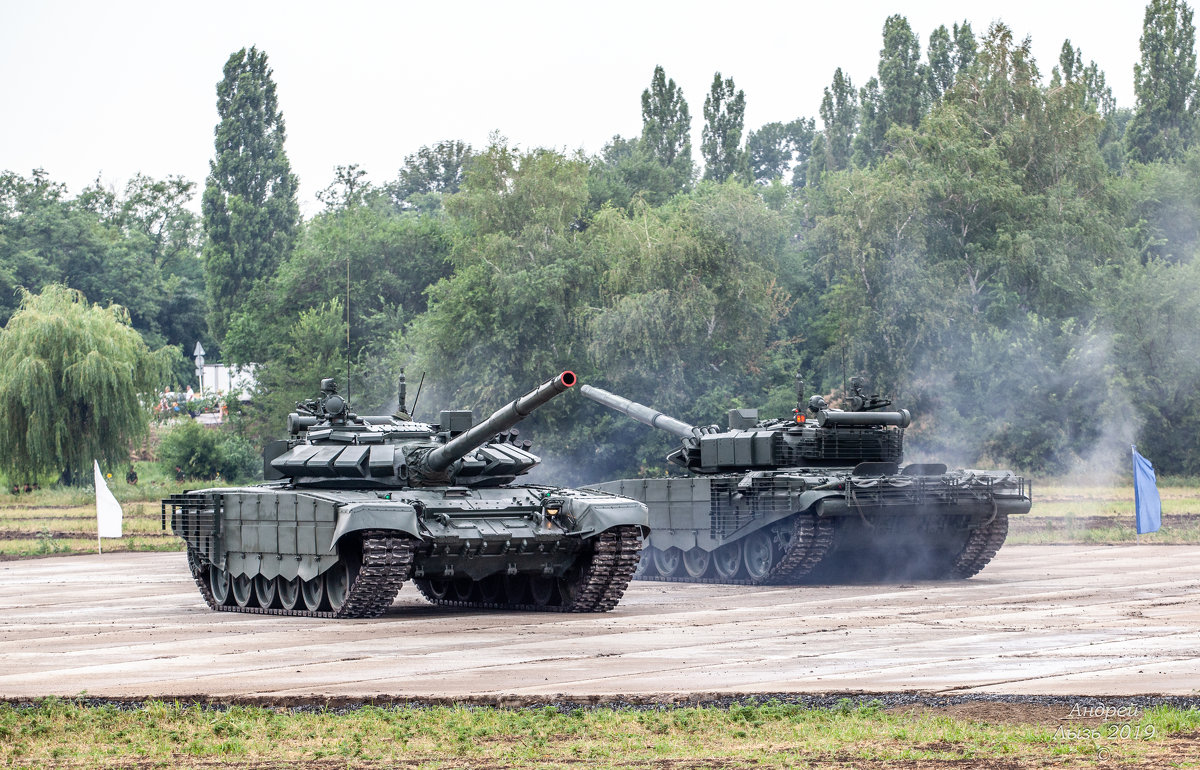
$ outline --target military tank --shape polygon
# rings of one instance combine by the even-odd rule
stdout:
[[[407,412],[405,386],[401,375],[398,412],[383,416],[356,416],[332,379],[323,380],[319,397],[300,403],[288,419],[288,439],[270,444],[264,454],[266,482],[255,486],[201,489],[171,496],[162,502],[162,522],[185,541],[189,568],[206,603],[214,610],[340,618],[378,617],[390,606],[402,584],[410,580],[431,603],[453,607],[581,612],[608,611],[617,605],[638,563],[647,527],[647,509],[638,502],[601,492],[512,483],[540,462],[513,426],[535,409],[575,385],[575,375],[567,370],[475,424],[470,410],[442,411],[436,424],[413,421]]]
[[[678,581],[753,584],[967,578],[982,570],[1006,539],[1009,515],[1027,513],[1031,506],[1031,483],[1010,471],[950,470],[943,463],[902,464],[904,430],[912,420],[908,410],[890,410],[891,400],[863,394],[864,379],[854,377],[845,409],[832,409],[820,395],[804,401],[803,384],[798,374],[797,404],[789,418],[760,420],[755,409],[731,409],[727,429],[694,426],[596,387],[582,386],[582,395],[645,424],[669,432],[681,443],[666,459],[689,472],[689,477],[623,479],[592,485],[595,490],[624,495],[648,504],[651,534],[638,578]]]

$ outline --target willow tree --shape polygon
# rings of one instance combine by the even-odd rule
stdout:
[[[129,311],[118,305],[89,304],[81,292],[52,284],[36,295],[21,289],[20,307],[0,334],[0,464],[12,478],[31,479],[55,473],[64,484],[86,482],[93,459],[121,466],[127,461],[130,441],[145,434],[149,414],[142,398],[160,387],[178,350],[165,347],[152,352],[130,323]]]

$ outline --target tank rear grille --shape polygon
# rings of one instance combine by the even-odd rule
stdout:
[[[831,460],[852,462],[867,461],[900,462],[903,454],[903,429],[859,428],[820,428],[802,437],[800,441],[794,444],[780,442],[780,465],[801,465],[807,460]]]
[[[787,483],[781,484],[772,476],[751,477],[749,486],[742,482],[748,477],[732,476],[711,479],[711,506],[710,533],[715,537],[725,537],[758,519],[776,513],[789,511],[790,501]]]
[[[207,555],[215,550],[215,541],[219,533],[222,505],[221,495],[174,494],[162,501],[162,527],[166,530],[169,517],[171,531],[201,553]]]

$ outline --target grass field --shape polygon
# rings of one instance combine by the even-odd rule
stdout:
[[[90,489],[52,488],[14,495],[10,492],[0,493],[0,559],[97,552],[97,525],[94,492]],[[153,481],[132,486],[122,480],[109,486],[123,506],[123,538],[104,539],[102,546],[105,551],[135,551],[180,550],[183,543],[168,531],[162,531],[159,500],[188,486],[175,482]]]
[[[215,708],[153,702],[134,708],[79,705],[70,701],[50,700],[28,707],[0,706],[0,764],[11,767],[346,768],[428,768],[597,767],[601,768],[986,767],[1193,767],[1200,762],[1200,710],[1159,706],[1116,721],[1061,721],[1065,708],[1031,707],[972,718],[941,709],[913,708],[885,710],[880,704],[843,701],[830,710],[781,703],[644,710],[604,708],[383,707],[365,706],[342,712],[246,707]]]
[[[1079,543],[1109,544],[1130,543],[1137,541],[1133,509],[1134,494],[1132,486],[1089,486],[1045,484],[1035,484],[1033,508],[1028,515],[1010,517],[1009,544],[1046,544]],[[1148,544],[1200,544],[1200,486],[1166,480],[1158,484],[1162,503],[1162,527],[1158,532],[1141,535],[1140,542]]]

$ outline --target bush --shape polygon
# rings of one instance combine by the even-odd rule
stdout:
[[[212,480],[219,478],[232,482],[241,480],[258,478],[261,473],[261,463],[259,455],[249,442],[239,436],[204,427],[189,419],[182,421],[164,436],[158,448],[159,463],[167,473],[173,472],[177,478]]]

